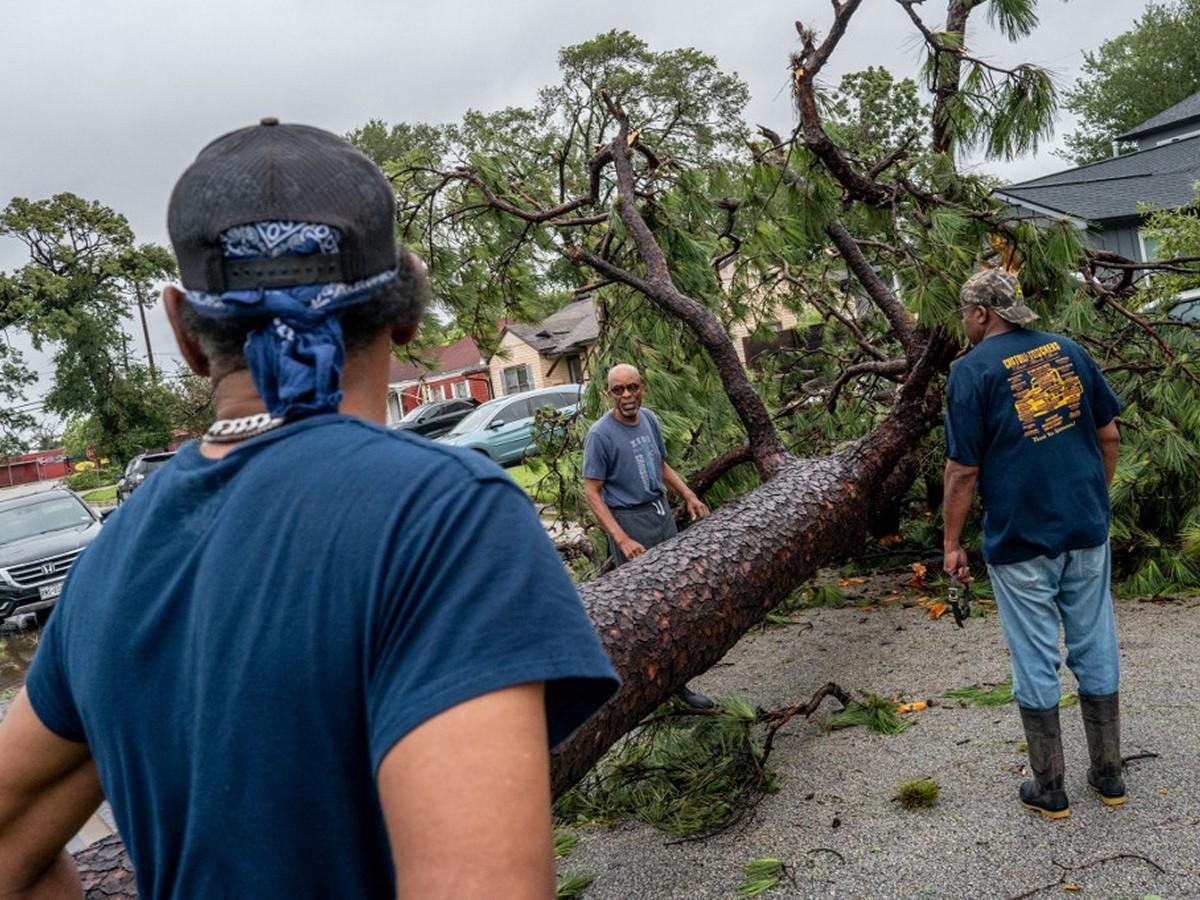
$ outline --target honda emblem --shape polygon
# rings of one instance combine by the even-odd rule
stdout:
[[[49,563],[41,566],[41,570],[42,574],[47,576],[55,574],[56,568],[53,563]]]

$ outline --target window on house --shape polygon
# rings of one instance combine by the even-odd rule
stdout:
[[[770,357],[783,351],[800,349],[801,343],[794,329],[783,329],[780,322],[774,321],[761,324],[757,331],[743,339],[743,350],[747,364],[754,368],[762,368]]]
[[[578,384],[583,382],[583,370],[581,357],[577,355],[572,355],[567,358],[567,363],[569,375],[571,382]]]
[[[518,365],[504,368],[502,374],[504,394],[506,395],[524,392],[529,390],[533,387],[529,365]]]
[[[466,380],[462,380],[454,383],[453,388],[453,397],[459,399],[466,399],[470,397],[470,386]]]

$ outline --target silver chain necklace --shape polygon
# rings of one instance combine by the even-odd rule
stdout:
[[[216,420],[205,433],[201,441],[212,443],[231,443],[257,436],[279,427],[286,423],[283,417],[274,417],[266,412],[244,417]]]

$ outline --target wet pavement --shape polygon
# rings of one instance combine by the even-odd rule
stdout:
[[[24,683],[26,673],[37,647],[40,633],[36,628],[21,629],[10,625],[0,630],[0,717],[2,717],[13,697]]]

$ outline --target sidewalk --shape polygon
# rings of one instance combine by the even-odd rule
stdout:
[[[769,764],[780,777],[780,791],[764,799],[753,819],[709,840],[668,846],[669,837],[642,825],[576,829],[583,842],[558,870],[596,875],[586,900],[731,898],[742,879],[742,866],[753,857],[776,856],[789,865],[792,877],[760,896],[770,898],[1061,897],[1065,885],[1079,885],[1082,897],[1200,897],[1200,698],[1199,601],[1181,605],[1118,603],[1123,673],[1124,756],[1153,751],[1159,757],[1131,762],[1126,777],[1130,801],[1125,807],[1103,807],[1086,787],[1086,748],[1078,705],[1061,711],[1072,818],[1052,823],[1022,809],[1015,798],[1026,756],[1019,748],[1023,735],[1016,706],[964,708],[940,697],[944,690],[1007,678],[1008,663],[996,615],[955,628],[949,615],[934,623],[919,609],[824,609],[798,613],[795,620],[812,624],[748,634],[716,668],[691,682],[691,687],[718,696],[737,694],[766,709],[806,700],[826,680],[850,690],[938,701],[937,705],[908,717],[913,727],[892,738],[859,728],[829,733],[821,725],[839,706],[828,698],[809,724],[795,719],[778,734]],[[942,788],[938,806],[908,813],[892,800],[899,784],[921,777],[932,777]],[[1064,693],[1077,689],[1064,667]]]

